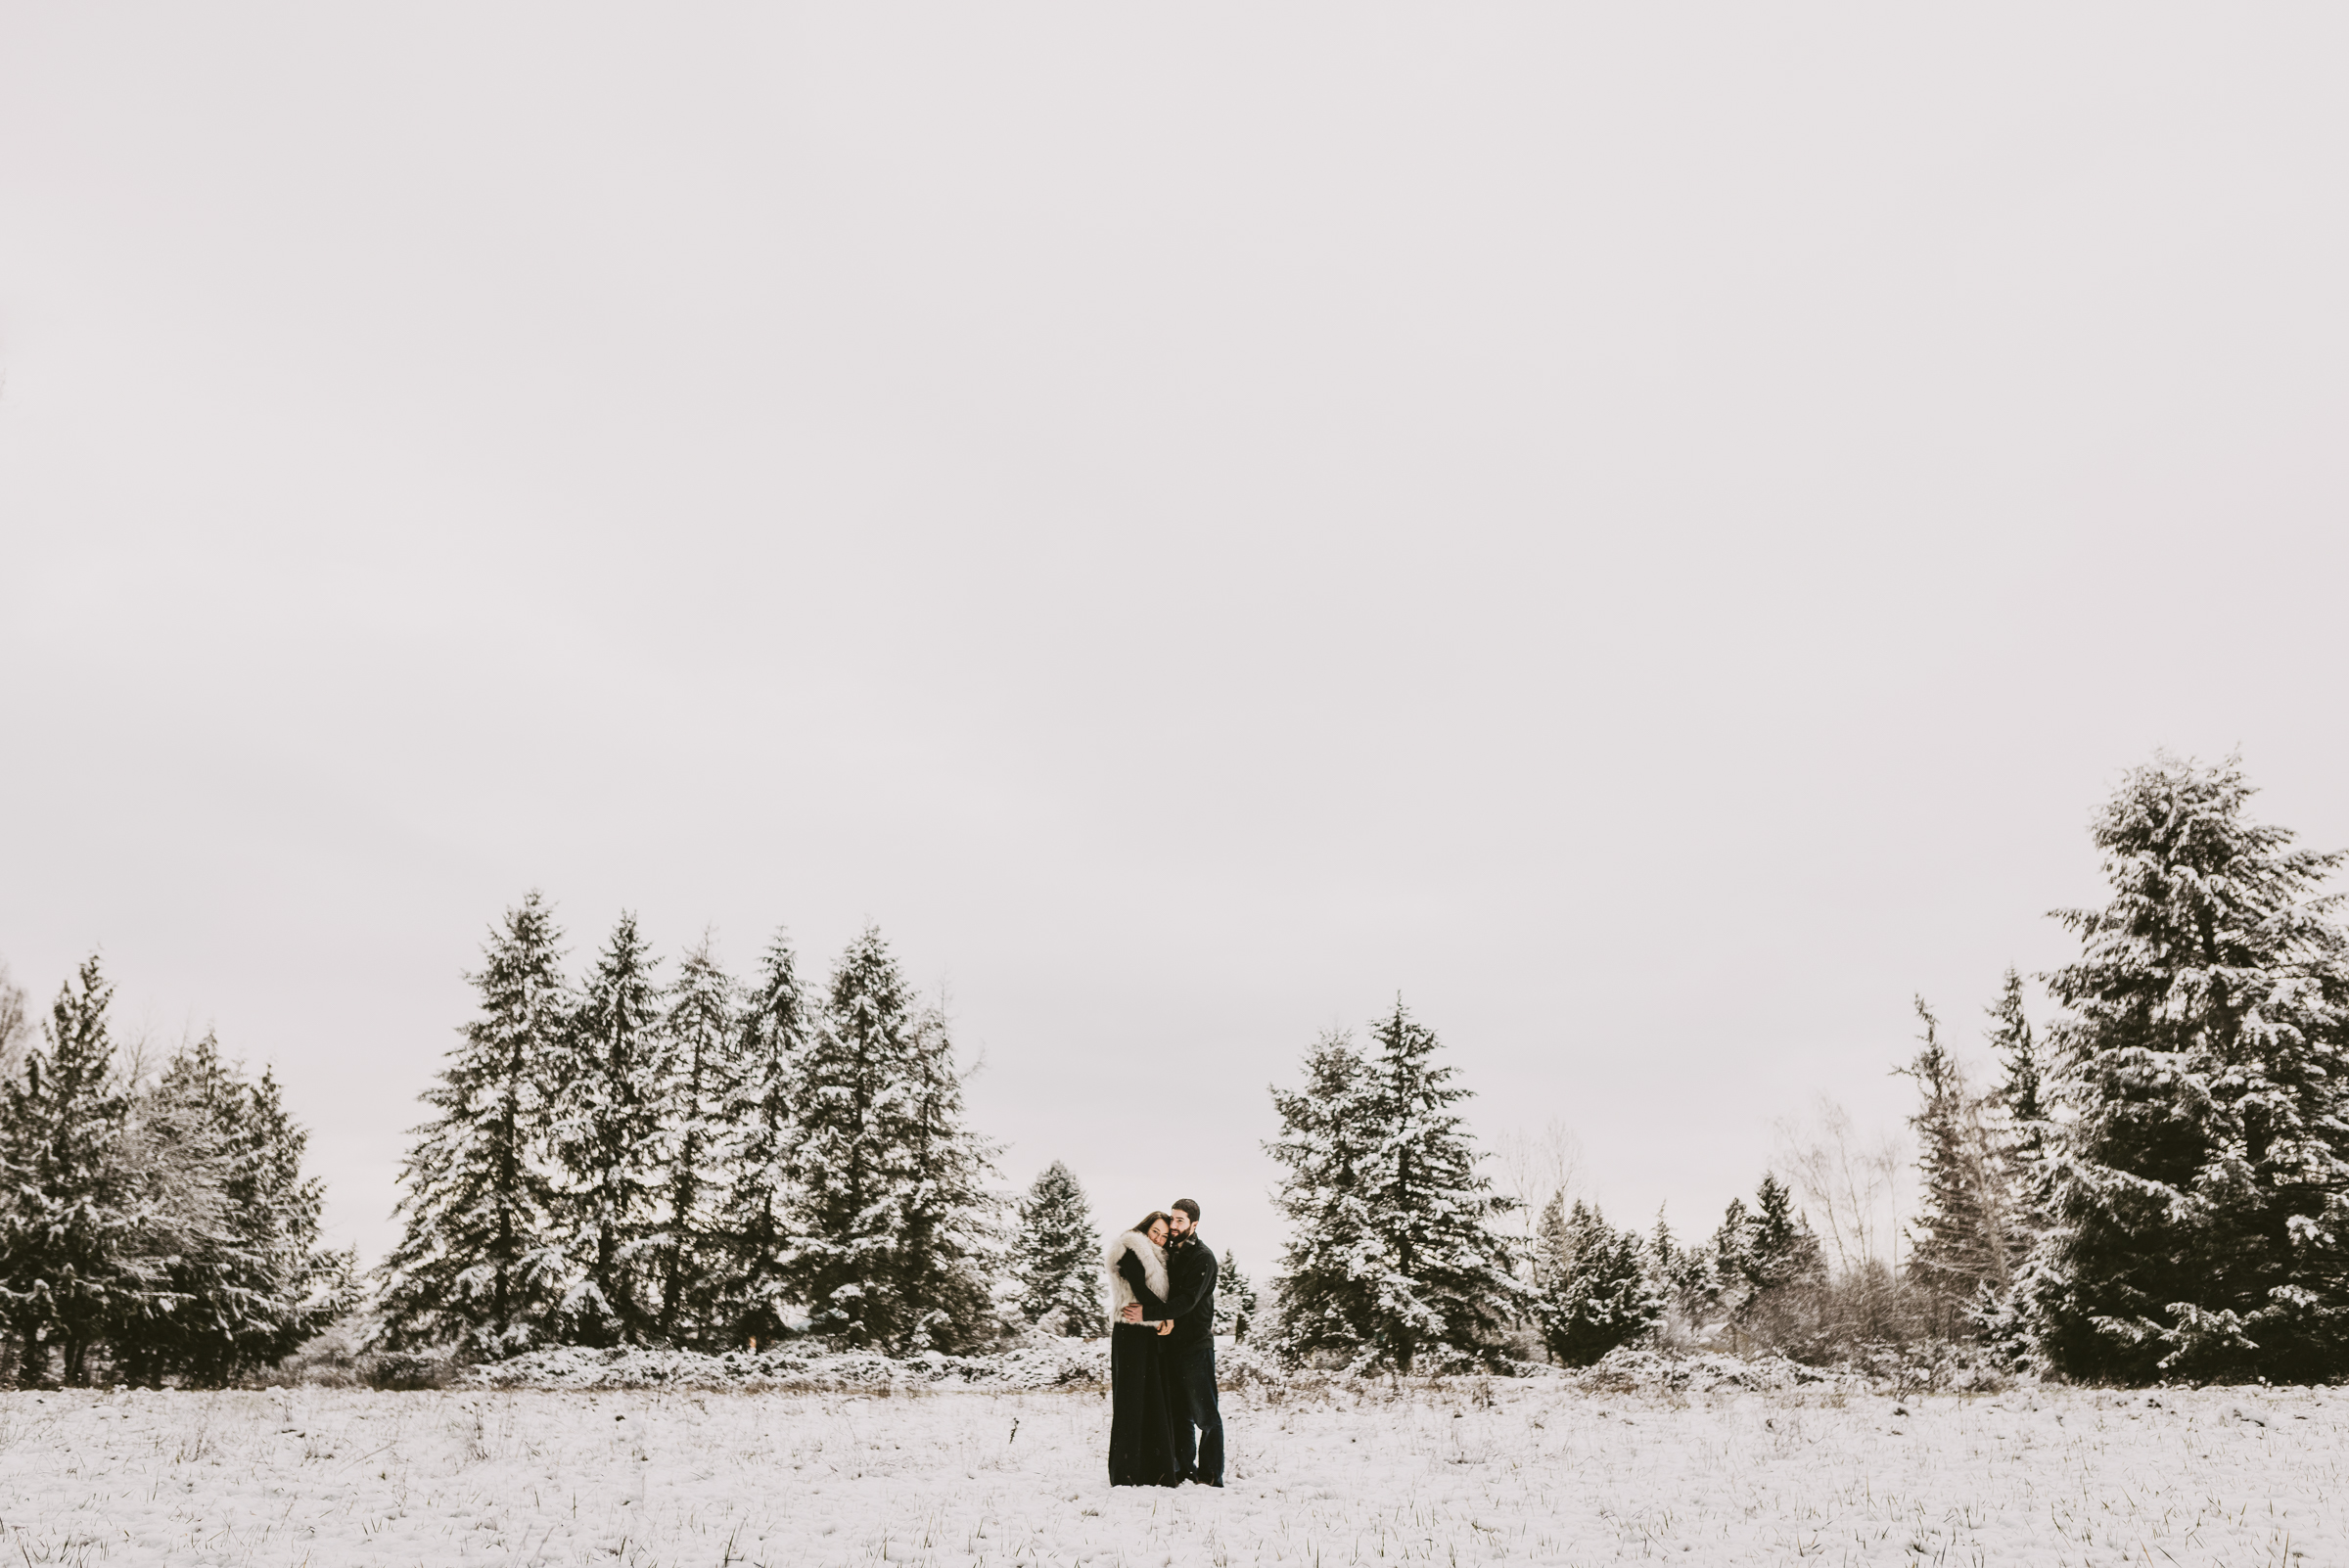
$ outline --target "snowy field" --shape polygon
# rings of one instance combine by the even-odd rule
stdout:
[[[1687,1398],[1594,1395],[1539,1379],[1364,1397],[1358,1392],[1260,1391],[1226,1401],[1234,1453],[1228,1490],[1109,1491],[1102,1476],[1107,1404],[1097,1392],[900,1394],[470,1393],[0,1394],[0,1563],[339,1564],[884,1564],[1598,1563],[2349,1564],[2349,1492],[2343,1427],[2349,1392],[2247,1389],[2143,1395],[2044,1390],[1902,1401],[1875,1395],[1727,1393]]]

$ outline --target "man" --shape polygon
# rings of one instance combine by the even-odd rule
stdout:
[[[1174,1322],[1166,1349],[1166,1372],[1169,1400],[1175,1426],[1175,1454],[1182,1479],[1219,1488],[1223,1484],[1224,1453],[1216,1376],[1214,1323],[1218,1259],[1197,1235],[1201,1206],[1189,1198],[1175,1200],[1169,1213],[1167,1316]],[[1141,1305],[1125,1308],[1126,1321],[1143,1322]]]

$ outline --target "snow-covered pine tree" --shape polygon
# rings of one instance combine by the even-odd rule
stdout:
[[[808,1308],[811,1330],[847,1346],[896,1349],[905,1343],[926,1304],[901,1296],[905,1225],[918,1023],[904,979],[877,929],[869,927],[847,947],[835,970],[822,1015],[809,1042],[798,1052],[787,1097],[796,1114],[787,1134],[783,1172],[795,1205],[781,1262],[785,1281]]]
[[[1708,1246],[1714,1279],[1714,1302],[1732,1316],[1742,1311],[1758,1290],[1754,1282],[1759,1270],[1755,1255],[1754,1219],[1741,1197],[1732,1197]]]
[[[1564,1190],[1560,1188],[1552,1192],[1540,1213],[1533,1230],[1533,1257],[1531,1261],[1531,1278],[1538,1291],[1545,1280],[1571,1268],[1575,1242],[1570,1212]]]
[[[563,1070],[569,1008],[552,910],[533,891],[494,929],[482,969],[468,978],[481,995],[481,1014],[466,1026],[436,1085],[423,1096],[435,1117],[419,1129],[400,1172],[402,1237],[377,1272],[384,1342],[394,1349],[450,1346],[486,1358],[514,1354],[546,1340],[562,1273],[561,1251],[550,1229],[554,1195],[543,1153],[549,1103]]]
[[[1293,1092],[1270,1089],[1282,1132],[1265,1148],[1284,1170],[1275,1199],[1289,1223],[1279,1272],[1274,1281],[1277,1353],[1291,1361],[1332,1356],[1354,1364],[1369,1354],[1380,1262],[1366,1203],[1364,1174],[1375,1156],[1365,1103],[1369,1067],[1344,1032],[1332,1031],[1316,1040],[1307,1054],[1303,1088]]]
[[[658,1328],[672,1109],[666,1097],[673,1085],[670,1044],[662,1026],[663,991],[653,975],[657,963],[630,914],[622,912],[588,976],[566,1034],[565,1080],[555,1097],[549,1142],[557,1182],[556,1232],[566,1252],[567,1268],[560,1312],[565,1337],[573,1343],[603,1346],[648,1340]]]
[[[307,1133],[289,1116],[273,1075],[252,1083],[224,1062],[210,1034],[176,1052],[156,1084],[135,1097],[131,1116],[133,1159],[152,1227],[166,1233],[148,1244],[159,1256],[155,1305],[115,1329],[115,1375],[139,1386],[160,1386],[167,1375],[184,1386],[222,1387],[235,1376],[281,1360],[351,1305],[356,1256],[318,1246],[324,1183],[300,1174]]]
[[[1372,1028],[1377,1052],[1370,1058],[1361,1103],[1373,1144],[1362,1189],[1367,1218],[1380,1254],[1370,1326],[1371,1343],[1399,1371],[1407,1375],[1424,1351],[1491,1357],[1522,1300],[1511,1245],[1495,1223],[1511,1206],[1478,1171],[1473,1140],[1455,1107],[1470,1091],[1452,1086],[1453,1068],[1436,1065],[1439,1041],[1433,1031],[1411,1020],[1399,997],[1394,1012]]]
[[[1988,1038],[2001,1062],[2004,1076],[1999,1094],[2019,1132],[2032,1137],[2032,1130],[2047,1118],[2042,1098],[2043,1067],[2036,1039],[2025,1012],[2022,981],[2011,965],[2004,974],[2000,999],[1986,1010],[1993,1022]]]
[[[1719,1304],[1719,1288],[1711,1255],[1703,1245],[1682,1245],[1674,1237],[1661,1206],[1648,1245],[1654,1274],[1665,1295],[1667,1306],[1693,1324]]]
[[[796,954],[783,932],[777,933],[768,946],[739,1019],[737,1070],[724,1111],[732,1130],[726,1159],[730,1169],[717,1226],[725,1245],[714,1317],[731,1342],[771,1344],[785,1333],[783,1252],[796,1195],[788,1171],[793,1126],[793,1083],[813,1026],[810,1006],[800,980]]]
[[[1818,1237],[1794,1207],[1792,1191],[1773,1174],[1765,1173],[1757,1187],[1756,1205],[1750,1209],[1741,1198],[1732,1198],[1709,1246],[1714,1301],[1735,1320],[1748,1318],[1772,1294],[1784,1288],[1820,1284],[1827,1274]]]
[[[1101,1337],[1108,1321],[1099,1238],[1089,1204],[1075,1174],[1057,1159],[1039,1173],[1020,1203],[1012,1270],[1020,1289],[1020,1314],[1033,1326],[1045,1333],[1068,1337]],[[1219,1279],[1220,1292],[1227,1287],[1229,1260]]]
[[[244,1122],[230,1141],[232,1161],[227,1192],[244,1243],[264,1265],[256,1278],[266,1281],[267,1296],[223,1357],[213,1362],[224,1377],[279,1361],[358,1303],[357,1248],[332,1249],[321,1244],[326,1185],[322,1177],[302,1175],[309,1133],[285,1107],[283,1091],[272,1071],[266,1068],[258,1080],[243,1084]]]
[[[2003,1152],[1995,1146],[1978,1101],[1958,1063],[1938,1038],[1938,1020],[1920,995],[1913,1003],[1923,1029],[1920,1051],[1901,1072],[1918,1084],[1921,1105],[1909,1120],[1918,1139],[1918,1168],[1923,1183],[1918,1221],[1908,1227],[1911,1243],[1910,1277],[1947,1300],[1971,1301],[1986,1287],[1995,1294],[2010,1283],[2013,1253]]]
[[[990,1286],[1000,1268],[999,1200],[991,1186],[999,1146],[980,1135],[968,1123],[948,1021],[941,1007],[922,1008],[914,1022],[907,1071],[902,1244],[892,1257],[898,1272],[894,1293],[911,1309],[912,1322],[899,1350],[964,1353],[999,1332]]]
[[[6,1119],[0,1125],[0,1311],[23,1350],[23,1382],[45,1382],[51,1352],[61,1352],[66,1382],[86,1382],[89,1351],[116,1325],[152,1308],[158,1280],[139,1245],[140,1217],[122,1158],[130,1099],[116,1065],[107,1015],[113,992],[94,953],[61,990],[39,1042],[24,1052],[19,1076],[6,1086]]]
[[[730,1343],[731,1322],[712,1322],[716,1288],[728,1269],[723,1221],[736,1130],[729,1112],[742,1077],[744,1033],[737,1006],[737,986],[713,956],[709,935],[681,959],[663,1026],[672,1077],[660,1097],[671,1158],[667,1175],[668,1223],[663,1259],[658,1333],[665,1339],[700,1341],[713,1335]]]
[[[1747,1254],[1748,1280],[1759,1290],[1823,1282],[1826,1272],[1821,1247],[1806,1219],[1795,1210],[1792,1191],[1772,1173],[1766,1173],[1758,1184]]]
[[[2049,1109],[2043,1097],[2044,1068],[2041,1051],[2026,1014],[2020,977],[2010,966],[2004,975],[2000,1000],[1987,1010],[1993,1023],[1987,1038],[2002,1066],[2002,1080],[1985,1108],[2000,1160],[2007,1214],[2008,1278],[2018,1275],[2038,1236],[2047,1228],[2050,1176],[2045,1156],[2049,1130]]]
[[[1258,1316],[1260,1302],[1254,1286],[1242,1271],[1236,1251],[1226,1251],[1219,1260],[1216,1299],[1217,1305],[1214,1333],[1231,1336],[1235,1344],[1245,1342]]]
[[[2049,990],[2066,1011],[2051,1028],[2053,1096],[2072,1113],[2050,1156],[2051,1226],[2034,1255],[2032,1289],[2043,1354],[2069,1375],[2137,1380],[2168,1375],[2315,1381],[2337,1374],[2349,1350],[2349,1160],[2344,1160],[2349,961],[2335,916],[2340,899],[2319,891],[2344,856],[2291,848],[2292,833],[2246,816],[2251,788],[2234,756],[2214,767],[2165,757],[2130,771],[2095,825],[2113,898],[2104,908],[2059,915],[2084,941],[2080,960],[2048,976]]]
[[[1652,1276],[1650,1262],[1637,1234],[1609,1225],[1597,1208],[1578,1200],[1561,1221],[1561,1257],[1547,1262],[1538,1274],[1536,1313],[1547,1348],[1558,1362],[1576,1367],[1593,1364],[1613,1349],[1646,1335],[1662,1320],[1666,1305],[1664,1291]]]

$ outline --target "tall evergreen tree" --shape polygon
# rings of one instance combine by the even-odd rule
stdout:
[[[796,1115],[786,1136],[784,1175],[794,1201],[790,1232],[780,1258],[785,1279],[808,1308],[812,1330],[848,1346],[897,1349],[908,1342],[926,1305],[902,1294],[909,1161],[918,1093],[913,1062],[920,1051],[913,999],[878,929],[868,927],[849,947],[836,967],[819,1027],[798,1055],[788,1096]]]
[[[2344,1160],[2344,1037],[2349,1034],[2349,971],[2333,897],[2319,890],[2344,856],[2291,848],[2292,834],[2246,816],[2251,788],[2234,757],[2213,767],[2163,757],[2129,773],[2094,830],[2113,898],[2104,908],[2059,915],[2084,941],[2081,959],[2047,978],[2065,1013],[2050,1030],[2056,1094],[2073,1114],[2051,1158],[2051,1227],[2034,1260],[2043,1352],[2068,1374],[2132,1379],[2172,1374],[2314,1380],[2335,1374],[2349,1352],[2349,1160]]]
[[[1558,1254],[1537,1272],[1536,1313],[1548,1350],[1559,1362],[1575,1366],[1591,1365],[1617,1347],[1645,1336],[1664,1318],[1665,1293],[1652,1274],[1650,1262],[1636,1234],[1608,1225],[1598,1208],[1579,1201],[1561,1219]]]
[[[785,1333],[784,1299],[787,1288],[782,1257],[797,1195],[789,1174],[794,1125],[793,1086],[813,1028],[812,1008],[800,981],[796,953],[780,931],[767,948],[738,1023],[738,1061],[724,1109],[731,1130],[726,1159],[730,1170],[717,1225],[723,1240],[723,1273],[715,1283],[718,1315],[732,1340],[771,1343]]]
[[[1088,1202],[1075,1174],[1056,1159],[1037,1176],[1020,1204],[1012,1273],[1020,1289],[1020,1314],[1027,1322],[1045,1333],[1069,1337],[1101,1337],[1108,1321],[1095,1223]]]
[[[2007,1283],[2002,1287],[2003,1301],[1986,1310],[2009,1318],[2015,1317],[2015,1285],[2038,1239],[2048,1229],[2051,1176],[2047,1158],[2050,1111],[2043,1093],[2045,1070],[2039,1045],[2025,1011],[2021,980],[2010,966],[2004,975],[2000,999],[1988,1010],[1992,1025],[1987,1038],[2002,1066],[2002,1080],[1984,1109],[2000,1170],[2006,1221]]]
[[[424,1099],[436,1114],[421,1128],[400,1171],[402,1237],[378,1272],[384,1338],[394,1348],[450,1345],[479,1356],[507,1356],[546,1340],[563,1274],[562,1256],[550,1224],[555,1195],[543,1153],[550,1101],[564,1065],[569,1009],[552,911],[534,891],[506,915],[485,948],[484,967],[468,978],[480,994],[481,1009]]]
[[[24,1349],[24,1381],[43,1381],[52,1347],[62,1354],[67,1382],[86,1381],[89,1350],[117,1325],[152,1309],[162,1282],[137,1232],[143,1218],[123,1156],[130,1096],[116,1065],[107,1014],[114,993],[94,953],[59,994],[38,1044],[25,1051],[20,1076],[7,1085],[6,1119],[0,1126],[0,1161],[6,1179],[0,1198],[0,1311]]]
[[[1920,995],[1914,1005],[1924,1030],[1920,1051],[1902,1072],[1918,1083],[1921,1105],[1909,1120],[1918,1138],[1918,1169],[1922,1179],[1921,1214],[1909,1230],[1911,1241],[1910,1277],[1947,1298],[1971,1299],[1986,1287],[1995,1292],[2007,1288],[2012,1257],[2004,1164],[1985,1123],[1980,1102],[1972,1093],[1957,1061],[1938,1039],[1938,1021]]]
[[[737,1137],[730,1113],[743,1074],[743,1029],[737,1006],[737,987],[713,956],[708,936],[682,958],[663,1027],[673,1076],[659,1098],[671,1160],[667,1175],[668,1223],[657,1328],[664,1339],[701,1338],[710,1326],[730,1341],[732,1322],[710,1323],[715,1297],[729,1263],[723,1230],[727,1177]]]
[[[1375,1157],[1374,1130],[1368,1119],[1369,1068],[1347,1035],[1334,1030],[1316,1040],[1306,1055],[1304,1086],[1293,1093],[1274,1086],[1270,1092],[1281,1126],[1280,1136],[1265,1146],[1283,1170],[1276,1200],[1289,1223],[1279,1272],[1275,1280],[1277,1349],[1290,1360],[1332,1355],[1354,1364],[1371,1354],[1381,1256],[1367,1202],[1367,1176]]]
[[[912,1320],[903,1349],[964,1353],[997,1330],[989,1285],[998,1267],[997,1200],[991,1185],[998,1147],[969,1126],[947,1019],[939,1007],[920,1010],[911,1033],[907,1083],[901,1243],[889,1260],[897,1267],[896,1294],[911,1308]]]
[[[133,1101],[134,1156],[149,1214],[170,1217],[171,1246],[162,1257],[152,1307],[115,1330],[116,1375],[152,1387],[169,1375],[185,1386],[216,1387],[287,1356],[351,1305],[355,1257],[319,1246],[324,1183],[300,1172],[307,1134],[288,1114],[273,1075],[251,1083],[221,1059],[216,1041],[209,1034],[175,1054],[156,1084]]]
[[[1371,1316],[1371,1341],[1399,1371],[1408,1374],[1423,1350],[1488,1355],[1517,1311],[1521,1294],[1509,1243],[1494,1222],[1512,1206],[1478,1171],[1471,1137],[1454,1108],[1469,1092],[1451,1085],[1454,1069],[1436,1064],[1439,1041],[1433,1031],[1411,1020],[1399,998],[1394,1011],[1372,1029],[1377,1049],[1369,1064],[1362,1103],[1374,1142],[1363,1187],[1364,1205],[1381,1254]]]
[[[631,915],[623,912],[590,973],[567,1032],[565,1081],[555,1097],[550,1145],[558,1179],[557,1230],[569,1257],[561,1310],[568,1338],[577,1343],[604,1345],[648,1340],[659,1324],[670,1135],[666,1098],[672,1080],[670,1044],[662,1026],[663,992],[653,975],[656,963]]]

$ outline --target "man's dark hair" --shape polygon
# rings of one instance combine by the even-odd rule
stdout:
[[[1195,1200],[1184,1198],[1175,1201],[1171,1207],[1185,1214],[1194,1227],[1200,1222],[1200,1207]]]

